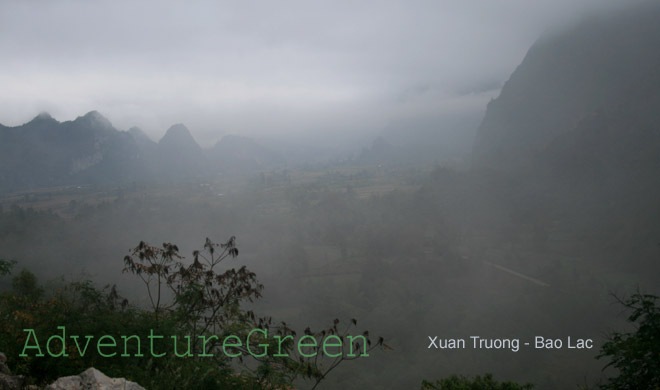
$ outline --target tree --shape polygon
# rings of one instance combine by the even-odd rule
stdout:
[[[9,261],[1,259],[0,260],[0,276],[5,276],[10,274],[14,264],[17,262],[13,261]]]
[[[612,390],[660,390],[660,308],[656,307],[657,296],[644,294],[638,292],[625,301],[619,299],[620,303],[631,312],[627,320],[635,325],[636,329],[634,332],[614,332],[603,346],[597,358],[609,358],[610,362],[605,367],[615,367],[618,371],[618,375],[609,379],[607,383],[600,386],[601,389]]]
[[[341,363],[360,358],[364,353],[346,354],[346,348],[350,351],[364,351],[365,356],[376,347],[390,348],[380,336],[373,344],[367,330],[357,337],[348,337],[349,332],[357,327],[357,319],[343,325],[339,319],[334,319],[331,325],[324,329],[316,331],[306,328],[303,337],[314,340],[311,354],[294,347],[293,339],[297,333],[284,322],[275,322],[269,317],[259,317],[253,311],[244,309],[241,305],[260,298],[263,287],[257,280],[256,275],[243,266],[238,269],[228,267],[223,271],[218,270],[227,260],[237,257],[239,252],[233,236],[226,243],[217,244],[207,238],[202,251],[194,251],[192,263],[185,265],[176,245],[166,242],[159,248],[142,242],[124,258],[125,271],[137,275],[144,283],[156,320],[173,322],[177,333],[191,336],[193,352],[215,351],[226,348],[220,342],[227,335],[240,335],[242,339],[256,329],[263,330],[263,334],[276,335],[282,340],[290,339],[282,344],[275,344],[275,339],[260,339],[261,343],[268,343],[268,350],[277,350],[278,354],[258,356],[252,355],[246,345],[235,345],[229,348],[238,355],[241,362],[244,356],[252,361],[246,365],[242,377],[256,389],[276,389],[289,388],[297,379],[311,380],[313,390]],[[320,352],[325,337],[340,341],[341,353],[327,355]],[[218,335],[215,341],[202,344],[197,336]],[[220,364],[229,364],[221,359]]]
[[[314,390],[340,363],[357,359],[376,348],[388,348],[381,337],[372,341],[367,331],[356,333],[357,321],[342,322],[336,319],[326,329],[314,330],[307,328],[299,333],[306,342],[303,349],[293,341],[297,333],[286,322],[275,322],[269,317],[259,317],[244,305],[260,297],[263,287],[245,266],[234,268],[226,264],[239,255],[233,237],[225,243],[216,244],[207,239],[202,250],[194,252],[190,262],[180,255],[176,245],[167,243],[159,247],[142,242],[124,259],[126,272],[133,273],[143,281],[150,299],[148,308],[131,304],[118,293],[113,285],[99,290],[91,281],[72,282],[45,291],[31,272],[24,270],[13,278],[12,290],[0,292],[0,349],[6,353],[15,372],[26,376],[29,384],[44,385],[59,377],[76,374],[93,365],[111,376],[121,376],[154,390],[178,388],[187,389],[279,390],[297,387],[303,380]],[[79,335],[98,341],[102,336],[118,340],[127,335],[143,340],[143,347],[138,343],[117,343],[120,355],[110,356],[93,347],[81,349],[64,343],[50,346],[56,350],[60,345],[69,356],[25,352],[29,333],[24,330],[29,328],[34,335],[30,345],[35,346],[37,335],[42,344],[56,334]],[[232,334],[245,341],[252,334],[252,352],[246,343],[226,345],[221,341]],[[351,340],[340,346],[338,354],[334,342],[329,346],[333,354],[326,354],[325,338]],[[171,351],[155,357],[154,351]],[[358,337],[349,338],[349,331]],[[346,354],[346,350],[360,352]],[[155,334],[148,344],[144,342]]]
[[[44,291],[38,284],[36,276],[31,272],[23,268],[19,274],[12,279],[12,286],[17,295],[25,297],[29,299],[35,300],[39,299],[43,295]]]

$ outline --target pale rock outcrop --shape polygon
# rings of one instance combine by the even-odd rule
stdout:
[[[60,378],[43,390],[146,390],[138,384],[122,378],[111,378],[94,368],[90,368],[79,375]]]

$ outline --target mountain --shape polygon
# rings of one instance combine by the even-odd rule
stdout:
[[[566,148],[572,143],[575,151],[596,147],[605,148],[591,158],[615,160],[626,155],[630,157],[643,152],[631,144],[626,151],[618,141],[623,137],[632,142],[638,135],[647,141],[655,140],[657,132],[649,128],[658,122],[657,110],[660,91],[658,75],[660,69],[660,3],[649,2],[613,14],[603,15],[586,20],[565,32],[544,37],[534,44],[502,89],[500,95],[489,104],[484,118],[479,128],[473,150],[473,168],[506,172],[516,172],[534,169],[539,164],[550,164],[554,153],[570,154]],[[615,155],[609,155],[604,144],[620,149]],[[591,144],[576,145],[578,139],[588,140]],[[653,143],[645,146],[654,149],[659,144]]]
[[[171,126],[157,143],[153,141],[139,128],[133,127],[126,131],[116,130],[110,121],[94,110],[72,121],[59,122],[46,113],[41,113],[25,124],[13,128],[0,124],[0,192],[10,192],[49,186],[91,184],[116,184],[139,180],[162,181],[178,181],[204,177],[217,172],[248,172],[285,165],[285,159],[279,154],[247,137],[225,136],[212,149],[202,150],[187,127],[181,123]]]
[[[46,113],[41,113],[29,122],[21,126],[0,128],[0,189],[8,191],[45,186],[79,183],[93,183],[130,180],[140,174],[142,165],[139,154],[139,148],[134,139],[130,134],[116,130],[109,121],[95,110],[73,120],[60,123]]]
[[[180,152],[201,153],[201,148],[194,139],[192,135],[186,126],[182,124],[175,124],[170,127],[158,143],[159,149],[163,151],[163,152],[176,153]]]
[[[155,149],[157,144],[146,135],[140,128],[136,127],[131,127],[127,132],[132,136],[138,145],[142,148]]]
[[[529,233],[532,226],[552,243],[553,251],[571,244],[571,253],[594,257],[594,265],[609,261],[617,267],[641,267],[658,270],[660,227],[657,223],[660,213],[660,100],[660,2],[646,2],[585,20],[566,31],[541,38],[534,45],[503,87],[499,96],[488,105],[473,148],[472,173],[483,181],[475,198],[474,220],[482,226],[496,226],[500,229],[518,230]],[[487,220],[485,216],[499,213],[500,217]],[[502,237],[493,237],[494,243]]]
[[[166,133],[158,143],[156,153],[156,162],[161,179],[195,177],[207,173],[207,162],[201,148],[197,143],[186,126],[182,124],[175,124],[168,129]]]

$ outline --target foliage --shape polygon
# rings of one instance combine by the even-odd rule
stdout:
[[[452,375],[450,377],[438,380],[433,383],[428,381],[423,381],[421,389],[424,390],[528,390],[533,388],[533,385],[529,384],[525,384],[523,385],[508,381],[504,382],[498,382],[493,379],[492,374],[485,374],[483,377],[478,375],[473,379],[461,376]]]
[[[637,326],[635,332],[614,332],[603,346],[598,358],[609,358],[610,362],[605,367],[615,367],[618,371],[618,376],[609,379],[608,383],[601,385],[601,389],[614,389],[618,390],[635,389],[644,389],[655,390],[660,389],[660,309],[656,303],[658,297],[638,292],[626,300],[620,302],[631,312],[627,320]]]
[[[12,279],[12,286],[15,293],[19,296],[24,297],[29,300],[34,301],[38,300],[42,296],[44,292],[42,288],[38,286],[37,278],[34,274],[24,268],[19,274]]]
[[[9,261],[1,259],[0,260],[0,276],[5,276],[10,274],[13,267],[16,262],[14,261]]]
[[[176,324],[178,333],[190,335],[193,340],[192,350],[196,352],[202,351],[198,335],[218,335],[220,340],[229,335],[237,335],[244,340],[252,329],[262,329],[270,335],[277,335],[283,338],[296,336],[297,332],[283,322],[276,325],[270,317],[258,317],[253,311],[243,309],[241,305],[259,298],[263,289],[255,274],[243,266],[238,269],[230,268],[218,273],[217,267],[226,260],[239,256],[234,236],[226,242],[218,245],[207,238],[202,251],[193,251],[193,262],[187,266],[183,264],[176,244],[164,243],[162,247],[155,247],[142,242],[124,260],[126,266],[124,271],[134,273],[142,280],[148,293],[153,312],[156,317],[170,319]],[[335,319],[332,325],[322,330],[315,332],[308,328],[303,333],[317,340],[317,347],[312,348],[317,355],[313,357],[304,357],[291,341],[284,344],[279,354],[287,356],[254,356],[243,346],[231,348],[237,353],[241,352],[240,361],[246,356],[255,360],[244,366],[244,377],[267,388],[286,388],[299,378],[311,380],[314,388],[333,370],[343,362],[357,359],[360,355],[352,357],[345,355],[345,342],[340,356],[329,358],[318,352],[325,336],[335,335],[345,340],[348,332],[358,324],[355,318],[341,330],[339,319]],[[381,336],[375,344],[371,342],[368,331],[363,331],[366,346],[358,342],[352,348],[369,352],[380,346],[388,347]],[[270,343],[269,350],[278,348],[272,339],[264,339],[259,342]],[[218,350],[222,347],[219,341],[208,344],[211,350]],[[164,300],[164,290],[169,291],[172,298],[168,301]]]
[[[291,338],[282,344],[282,356],[252,356],[244,346],[231,347],[231,351],[242,352],[241,358],[233,359],[219,352],[224,348],[221,342],[226,335],[236,335],[244,341],[250,331],[257,328],[266,330],[268,335],[295,336],[296,332],[284,322],[276,324],[271,318],[258,316],[242,306],[260,297],[263,287],[246,267],[218,269],[225,261],[239,256],[234,237],[222,244],[216,244],[207,239],[202,251],[194,251],[192,263],[186,265],[175,244],[154,247],[142,242],[125,257],[125,271],[135,274],[145,285],[150,307],[144,308],[131,304],[119,294],[113,285],[99,289],[90,281],[70,282],[53,291],[45,291],[31,272],[23,270],[13,278],[12,290],[0,294],[0,349],[8,354],[9,364],[16,373],[28,376],[31,383],[45,384],[61,376],[78,374],[92,365],[110,376],[125,377],[150,389],[194,388],[199,389],[282,389],[290,387],[302,380],[310,381],[315,389],[327,375],[342,362],[359,358],[344,355],[328,358],[319,353],[324,336],[332,334],[344,338],[358,323],[353,319],[346,327],[336,318],[328,328],[316,332],[306,328],[304,334],[317,339],[316,357],[302,357]],[[92,346],[83,354],[75,344],[67,343],[64,349],[57,340],[55,350],[65,351],[68,356],[38,356],[34,353],[20,358],[29,336],[25,329],[33,329],[43,350],[49,336],[61,334],[57,327],[65,327],[67,335],[91,336],[96,340],[105,335],[121,340],[121,335],[135,335],[146,341],[149,334],[165,335],[164,339],[151,340],[156,346],[151,350],[172,351],[171,336],[176,336],[175,351],[193,351],[191,355],[182,357],[173,352],[157,358],[153,355],[135,356],[136,346],[132,345],[127,356],[109,358]],[[355,349],[371,351],[384,345],[382,337],[372,343],[366,330],[363,334],[366,345],[355,345]],[[270,352],[278,349],[273,338],[256,338],[258,343],[268,343]],[[218,337],[203,347],[198,335]],[[201,352],[210,352],[210,356],[200,356]]]

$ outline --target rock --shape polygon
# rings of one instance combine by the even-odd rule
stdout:
[[[0,352],[0,390],[21,390],[23,386],[24,382],[24,376],[12,376],[10,371],[6,363],[7,359],[5,354]]]
[[[145,390],[143,387],[133,382],[128,381],[123,378],[110,378],[95,368],[90,368],[77,376],[61,377],[44,389],[47,390]]]
[[[0,374],[5,374],[9,375],[10,373],[10,371],[7,365],[6,364],[7,359],[5,354],[1,352],[0,353]]]
[[[83,390],[82,380],[80,376],[69,376],[67,377],[63,377],[58,379],[54,382],[48,386],[47,386],[45,390]]]
[[[13,376],[4,374],[0,374],[0,390],[20,390],[23,388],[24,380],[24,376]]]

